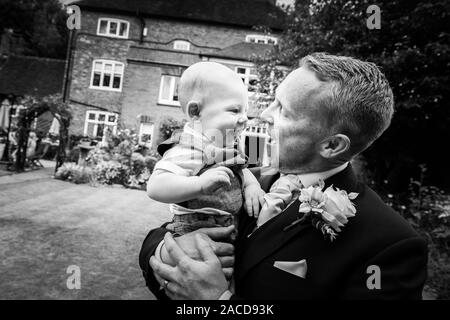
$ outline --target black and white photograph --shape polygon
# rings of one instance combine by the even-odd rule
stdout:
[[[297,300],[450,300],[450,164],[448,152],[450,133],[450,0],[0,0],[0,300],[150,300],[153,306],[166,305],[166,315],[210,317],[217,314],[281,316],[279,302]],[[167,305],[172,300],[221,301],[222,309],[188,302]]]

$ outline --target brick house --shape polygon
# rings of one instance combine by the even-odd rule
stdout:
[[[75,3],[81,10],[81,30],[74,31],[70,53],[67,98],[75,111],[70,133],[100,138],[106,126],[114,131],[120,126],[126,128],[134,128],[142,141],[153,147],[158,140],[160,121],[167,116],[181,121],[184,117],[178,102],[177,85],[181,74],[188,66],[199,61],[214,61],[222,63],[239,73],[245,83],[250,85],[254,77],[254,67],[250,60],[250,55],[263,53],[278,41],[277,36],[283,29],[284,13],[273,0],[116,0],[112,1],[96,0],[82,0]],[[270,28],[271,36],[255,30],[254,26],[264,26]]]

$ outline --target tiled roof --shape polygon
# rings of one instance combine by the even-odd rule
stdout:
[[[226,47],[219,51],[209,54],[203,54],[204,56],[213,57],[226,58],[238,60],[251,60],[252,55],[260,55],[262,56],[269,52],[273,49],[272,45],[252,43],[248,42],[242,42],[237,44]]]
[[[278,30],[284,29],[285,14],[283,10],[274,4],[274,1],[266,0],[81,0],[75,4],[81,7],[88,8],[99,11],[115,11],[128,12],[134,14],[138,13],[153,16],[197,21],[241,26],[245,27],[260,26],[266,26]]]
[[[0,94],[26,95],[45,96],[50,94],[61,93],[62,89],[65,65],[65,60],[60,60],[36,57],[20,56],[10,56],[0,68]]]

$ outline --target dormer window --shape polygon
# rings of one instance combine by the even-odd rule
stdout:
[[[190,51],[190,43],[187,41],[178,40],[174,42],[173,48],[176,50],[186,51]]]
[[[98,24],[97,35],[127,39],[129,32],[129,22],[124,20],[115,19],[109,18],[99,18]]]
[[[256,43],[263,44],[270,44],[275,45],[278,43],[278,39],[275,37],[263,35],[247,35],[246,38],[246,42]]]

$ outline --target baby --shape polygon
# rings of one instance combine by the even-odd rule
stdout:
[[[175,132],[170,139],[159,146],[158,151],[163,157],[156,165],[147,185],[148,196],[155,200],[171,204],[170,209],[174,216],[172,222],[165,227],[179,235],[202,228],[211,227],[237,225],[237,217],[244,203],[248,214],[256,216],[259,212],[259,205],[264,203],[264,193],[255,177],[245,166],[246,162],[245,157],[237,146],[238,139],[248,120],[246,115],[248,104],[247,90],[240,77],[230,69],[217,63],[207,62],[199,62],[188,68],[182,75],[179,85],[179,98],[182,109],[189,120],[182,131]]]

